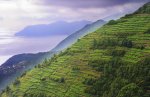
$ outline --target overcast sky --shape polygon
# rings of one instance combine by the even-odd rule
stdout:
[[[88,20],[93,21],[109,16],[117,14],[121,15],[122,14],[129,13],[134,11],[146,2],[150,0],[0,0],[0,35],[12,35],[18,31],[22,29],[28,25],[39,24],[45,24],[60,20],[72,21],[83,20]]]
[[[83,20],[94,21],[108,17],[121,16],[122,16],[128,13],[132,13],[149,0],[0,0],[0,64],[4,62],[6,60],[11,56],[19,53],[32,52],[30,53],[37,52],[46,51],[51,49],[53,47],[59,42],[66,37],[64,36],[58,36],[50,38],[36,39],[24,39],[12,36],[16,33],[21,30],[25,27],[29,25],[42,24],[49,24],[49,23],[61,20],[68,21],[78,21]]]

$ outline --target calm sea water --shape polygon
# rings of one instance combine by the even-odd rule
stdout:
[[[6,36],[0,37],[0,66],[3,63],[9,58],[14,55],[24,53],[32,53],[43,52],[51,50],[53,48],[60,42],[68,36],[66,35],[62,36],[58,36],[42,37],[27,38],[25,37],[14,37]]]

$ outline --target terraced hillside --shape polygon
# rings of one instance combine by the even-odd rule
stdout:
[[[0,67],[0,94],[3,89],[4,89],[10,84],[18,77],[21,76],[22,73],[33,68],[35,68],[33,67],[39,64],[37,63],[41,63],[43,62],[45,58],[49,58],[63,50],[75,43],[78,39],[88,34],[88,33],[96,31],[97,29],[107,23],[103,20],[99,20],[97,21],[87,25],[78,31],[70,35],[62,41],[54,48],[51,50],[47,52],[42,52],[35,54],[23,54],[15,55],[13,56],[9,59],[3,64]]]
[[[22,75],[22,77],[18,78],[13,84],[8,87],[1,93],[1,97],[150,97],[150,14],[148,13],[150,6],[148,2],[142,10],[147,10],[141,12],[141,9],[135,13],[126,16],[116,21],[113,20],[95,32],[91,33],[80,39],[74,44],[71,47],[57,55],[53,56],[53,58],[47,60],[42,64],[40,64],[30,71]]]

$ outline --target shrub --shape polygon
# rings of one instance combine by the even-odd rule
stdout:
[[[38,63],[37,68],[42,68],[42,66],[43,65],[39,64]]]
[[[46,94],[42,93],[31,94],[29,93],[24,93],[23,97],[48,97]],[[16,97],[15,95],[14,97]]]
[[[148,29],[148,30],[143,33],[145,34],[150,34],[150,29]]]
[[[83,83],[87,85],[93,85],[96,81],[96,79],[90,78],[86,78]]]
[[[96,95],[97,93],[97,91],[91,87],[87,87],[84,91],[86,93],[93,94],[91,95]]]
[[[109,38],[105,38],[98,40],[94,39],[92,45],[93,43],[92,48],[93,49],[104,49],[108,47],[111,47],[119,45],[119,41],[117,39]]]
[[[135,45],[135,48],[143,50],[144,48],[145,50],[145,46],[143,45]]]
[[[133,14],[127,14],[123,17],[126,18],[128,18],[133,16]]]
[[[106,38],[106,39],[101,40],[103,41],[99,41],[99,45],[102,46],[106,47],[109,46],[117,46],[118,44],[118,40],[110,38]]]
[[[92,48],[95,49],[99,48],[98,47],[98,43],[96,39],[94,39],[93,42]]]
[[[130,83],[132,84],[129,84],[123,87],[119,92],[117,96],[118,97],[142,97],[143,93],[143,90],[134,83]]]
[[[140,64],[143,66],[150,66],[150,53],[147,54],[149,55],[145,55],[142,60],[137,63]]]
[[[116,50],[111,50],[110,55],[116,57],[114,56],[118,56],[123,57],[125,55],[126,51],[122,49],[119,50],[115,49]]]
[[[7,92],[9,92],[11,90],[9,86],[7,86],[5,90]]]
[[[110,88],[109,94],[108,95],[107,93],[108,97],[116,97],[118,94],[121,88],[128,84],[129,84],[128,80],[120,78],[115,78],[115,80],[111,83]]]
[[[25,72],[20,76],[22,77],[26,75],[26,72]]]
[[[41,81],[46,81],[46,80],[45,76],[44,78],[41,78]]]
[[[94,68],[98,71],[102,71],[103,73],[104,69],[104,65],[108,63],[108,61],[104,60],[92,60],[94,61],[89,61],[88,64],[89,65]]]
[[[117,32],[119,33],[115,33],[115,37],[116,36],[119,38],[127,38],[128,36],[132,36],[136,34],[135,32]]]
[[[117,70],[119,67],[125,64],[123,60],[120,59],[122,58],[116,57],[115,57],[111,59],[108,64],[105,64],[104,69],[104,75],[108,77],[113,78],[116,76]]]
[[[118,23],[118,22],[114,20],[110,20],[107,24],[108,25],[113,25]]]
[[[145,47],[146,46],[142,45],[140,47],[141,50],[145,49]]]
[[[49,78],[52,80],[56,82],[59,82],[60,79],[58,78]]]
[[[12,84],[15,86],[16,86],[20,84],[20,80],[16,79],[14,83]]]
[[[62,76],[59,80],[60,83],[64,83],[65,82],[65,78],[63,77]]]
[[[122,42],[121,46],[128,47],[128,48],[132,48],[133,46],[133,45],[132,41],[127,39],[123,39]]]
[[[79,71],[81,69],[78,67],[73,67],[72,70],[75,71]]]

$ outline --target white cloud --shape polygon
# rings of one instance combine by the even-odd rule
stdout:
[[[98,8],[99,7],[94,8],[88,7],[90,8],[71,8],[63,6],[47,5],[37,4],[37,1],[40,1],[38,0],[0,0],[0,35],[3,34],[12,35],[23,28],[28,25],[39,24],[43,24],[48,23],[59,20],[65,20],[69,21],[80,20],[84,20],[82,19],[94,21],[98,19],[106,17],[117,13],[124,14],[132,11],[139,7],[143,3],[127,3],[124,5],[111,6],[111,8],[107,7],[101,8],[102,7]]]
[[[41,21],[37,20],[40,18],[44,18],[47,13],[43,13],[41,10],[41,7],[37,6],[30,1],[26,0],[11,0],[7,1],[0,1],[0,18],[1,16],[0,25],[0,33],[3,34],[8,34],[12,35],[16,32],[24,28],[25,26],[39,23],[45,23],[45,21]],[[25,17],[26,19],[23,18]]]

